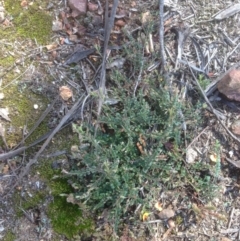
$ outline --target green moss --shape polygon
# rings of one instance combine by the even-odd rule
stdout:
[[[9,146],[15,146],[22,138],[23,133],[23,129],[26,124],[28,130],[32,129],[31,128],[40,116],[42,111],[46,108],[47,104],[47,100],[41,96],[41,97],[29,91],[25,91],[24,94],[20,93],[16,85],[11,85],[4,91],[5,97],[1,103],[1,107],[8,108],[10,115],[11,123],[6,123],[7,129],[11,126],[14,130],[13,133],[9,132],[7,136],[7,141]],[[31,136],[27,143],[28,144],[32,142],[42,135],[45,134],[48,129],[46,123],[42,123]],[[40,103],[41,108],[38,110],[34,110],[33,103]]]
[[[52,169],[50,162],[44,161],[40,166],[36,168],[51,190],[51,194],[54,196],[54,201],[49,205],[47,213],[50,219],[54,230],[60,234],[64,235],[70,239],[75,235],[82,234],[91,233],[93,229],[93,221],[89,218],[83,217],[82,212],[78,205],[74,205],[66,201],[66,196],[61,196],[61,194],[69,194],[73,192],[72,187],[68,184],[67,179],[61,178],[61,171]]]
[[[11,56],[8,56],[4,58],[0,58],[0,64],[1,66],[5,66],[13,64],[15,59]],[[3,54],[0,55],[3,56]]]
[[[14,234],[10,231],[8,231],[2,240],[3,241],[12,241],[16,240],[16,238]]]
[[[14,200],[15,210],[18,217],[20,217],[23,215],[23,211],[21,210],[26,210],[37,207],[44,199],[44,198],[46,195],[46,191],[44,190],[39,192],[33,193],[31,194],[34,196],[30,197],[27,197],[27,198],[23,200],[20,194],[16,192],[14,195]]]
[[[5,7],[8,13],[10,13],[13,17],[13,22],[16,28],[16,30],[20,37],[25,37],[27,38],[36,39],[40,44],[44,44],[49,40],[51,32],[52,18],[49,14],[40,9],[40,8],[37,3],[32,4],[34,5],[28,6],[28,9],[24,9],[20,6],[20,2],[17,0],[6,0],[5,3]]]
[[[66,202],[66,198],[58,196],[54,198],[54,202],[53,202],[49,205],[48,212],[48,216],[51,218],[51,222],[53,227],[55,231],[61,234],[64,234],[68,239],[73,238],[73,236],[83,232],[90,231],[92,230],[93,225],[91,220],[90,219],[86,219],[82,217],[82,213],[78,206]]]

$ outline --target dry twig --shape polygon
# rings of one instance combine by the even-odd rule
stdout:
[[[114,21],[118,4],[118,0],[114,0],[114,2],[113,4],[110,19],[108,16],[108,6],[109,8],[108,0],[106,0],[105,17],[105,27],[104,42],[103,57],[101,71],[100,76],[99,95],[98,112],[98,116],[100,115],[102,107],[104,101],[104,97],[106,93],[105,85],[106,83],[106,68],[107,50],[110,37],[111,30],[114,24]]]
[[[164,4],[164,0],[159,0],[159,15],[160,19],[159,24],[159,35],[160,49],[161,63],[162,61],[161,66],[161,70],[163,74],[165,70],[165,61],[164,44],[164,20],[163,16],[164,12],[163,13]]]

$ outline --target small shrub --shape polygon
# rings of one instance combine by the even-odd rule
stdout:
[[[110,70],[108,77],[108,84],[109,96],[120,101],[114,105],[104,105],[101,116],[97,119],[98,129],[90,123],[83,122],[79,125],[74,125],[74,130],[79,133],[80,145],[88,148],[81,149],[82,157],[79,163],[73,167],[69,177],[73,179],[76,201],[80,202],[94,212],[98,213],[107,209],[115,229],[123,219],[128,217],[133,220],[135,208],[141,204],[146,209],[154,196],[158,200],[156,189],[160,191],[160,186],[170,189],[191,184],[199,193],[203,193],[206,188],[211,189],[212,187],[207,174],[201,174],[201,165],[186,166],[184,161],[185,151],[185,140],[191,140],[191,136],[183,135],[183,122],[191,120],[187,127],[194,136],[197,125],[201,119],[201,110],[198,102],[193,106],[180,102],[177,95],[169,93],[164,83],[156,72],[145,74],[147,68],[143,54],[145,45],[142,38],[137,42],[130,37],[130,45],[123,49],[128,64],[120,70]]]
[[[194,169],[189,173],[185,166],[184,161],[182,129],[182,119],[179,113],[181,106],[176,98],[170,98],[169,93],[162,88],[155,88],[152,86],[150,90],[151,94],[146,97],[140,92],[136,97],[129,97],[125,92],[120,90],[117,94],[120,103],[114,106],[104,106],[102,116],[99,122],[100,126],[95,134],[94,128],[83,123],[81,126],[74,126],[75,130],[79,133],[82,144],[89,143],[89,149],[84,151],[80,166],[75,168],[70,174],[77,177],[78,188],[75,194],[75,198],[87,205],[95,212],[99,212],[106,208],[110,211],[112,219],[116,228],[120,221],[121,217],[130,213],[133,208],[141,204],[145,205],[152,196],[151,192],[152,188],[157,188],[161,182],[169,189],[186,184],[190,180],[194,180],[195,174]],[[205,177],[199,177],[198,182],[203,181],[197,186],[201,189],[210,187]]]

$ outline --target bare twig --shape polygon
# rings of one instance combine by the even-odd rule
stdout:
[[[16,83],[14,82],[20,78],[20,77],[24,76],[24,75],[33,65],[33,61],[29,66],[24,72],[19,75],[14,79],[11,81],[6,85],[5,86],[0,88],[0,90],[6,89],[7,87],[14,83]],[[12,66],[15,67],[15,66],[16,65]]]
[[[224,158],[233,165],[238,168],[240,168],[240,161],[235,161],[230,159],[226,157]]]
[[[99,95],[98,113],[98,117],[100,115],[102,107],[104,101],[104,97],[106,93],[105,87],[106,81],[106,68],[107,50],[108,44],[110,37],[111,30],[114,24],[114,19],[115,17],[118,4],[118,0],[114,0],[110,18],[108,16],[108,0],[106,0],[105,17],[105,30],[104,41],[103,58],[101,72],[100,76]]]
[[[231,211],[231,212],[228,224],[228,230],[231,226],[231,225],[233,217],[235,210],[234,206]]]
[[[195,137],[192,141],[187,147],[186,149],[190,148],[197,139],[209,128],[208,126],[206,127],[199,133],[197,137]]]
[[[164,221],[162,220],[153,220],[151,221],[143,222],[143,224],[149,224],[158,223],[162,223]]]
[[[161,72],[164,73],[165,71],[165,61],[164,44],[164,16],[163,18],[164,12],[163,10],[164,6],[164,0],[159,0],[159,18],[160,16],[159,25],[159,35],[160,49],[161,63],[162,61],[161,66]]]
[[[134,89],[133,95],[135,98],[136,91],[138,86],[141,81],[143,68],[144,63],[144,59],[142,59],[141,64],[140,70],[138,76]]]

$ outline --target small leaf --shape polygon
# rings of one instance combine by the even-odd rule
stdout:
[[[157,210],[161,212],[163,209],[162,207],[162,203],[158,202],[156,202],[154,206]]]
[[[71,89],[69,87],[65,86],[61,86],[59,89],[60,93],[60,95],[62,98],[62,99],[66,101],[70,98],[71,98],[73,94]]]
[[[53,44],[46,45],[47,50],[49,50],[49,51],[57,48],[58,46],[58,44],[57,43],[53,43]]]
[[[148,212],[144,212],[142,216],[142,221],[146,221],[147,220],[150,213]]]
[[[214,152],[214,154],[211,154],[209,157],[211,161],[211,162],[216,163],[217,161],[217,156]]]
[[[9,113],[8,109],[6,108],[0,108],[0,116],[4,119],[11,122],[11,119],[8,117]]]

